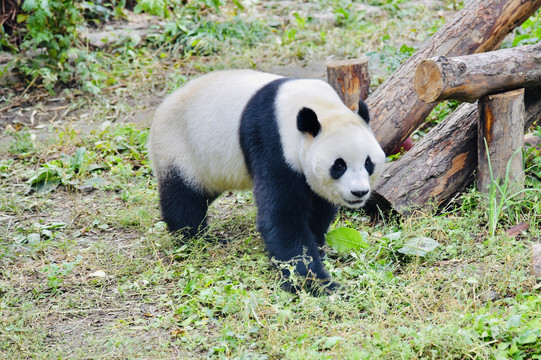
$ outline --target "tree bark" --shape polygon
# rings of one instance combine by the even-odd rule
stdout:
[[[370,84],[370,78],[368,70],[368,58],[364,57],[363,58],[330,62],[327,65],[327,76],[329,84],[335,89],[345,104],[353,111],[357,111],[358,105],[360,99],[364,100],[368,97],[368,93]]]
[[[387,153],[403,142],[425,119],[436,104],[427,104],[419,100],[413,88],[413,78],[417,67],[422,60],[433,57],[442,56],[456,56],[489,51],[496,49],[510,32],[530,17],[541,5],[541,0],[470,0],[456,15],[452,20],[443,27],[430,39],[383,84],[368,98],[367,103],[370,109],[372,116],[371,124],[378,140]]]
[[[478,141],[477,145],[478,153],[477,190],[487,194],[492,180],[500,182],[505,182],[517,190],[524,188],[524,176],[523,159],[521,150],[524,145],[524,124],[525,120],[524,97],[524,89],[518,89],[499,94],[483,96],[478,103],[479,120],[478,125]]]
[[[541,84],[541,43],[533,45],[525,46],[472,55],[461,56],[449,58],[444,56],[423,60],[417,68],[414,79],[414,88],[418,96],[423,102],[428,103],[448,99],[452,99],[469,102],[473,102],[486,95]]]
[[[428,203],[438,206],[448,201],[458,192],[473,181],[473,173],[477,166],[477,131],[478,113],[477,104],[464,103],[446,119],[435,127],[414,146],[410,151],[404,154],[402,158],[388,165],[375,188],[376,192],[387,200],[395,210],[401,213],[408,213]],[[541,121],[541,87],[525,89],[525,106],[526,110],[525,129],[529,128],[533,123]]]

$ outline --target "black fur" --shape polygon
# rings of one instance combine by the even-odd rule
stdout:
[[[314,137],[318,135],[321,129],[321,125],[318,120],[317,116],[313,110],[309,108],[303,107],[299,112],[297,116],[297,126],[298,130],[304,133],[309,133]]]
[[[369,124],[370,121],[370,117],[368,108],[365,102],[361,99],[359,102],[358,107],[358,111],[359,116],[361,116],[366,123]]]
[[[332,178],[336,180],[340,178],[346,171],[347,169],[347,165],[343,159],[339,158],[340,159],[337,159],[333,165],[330,170],[330,174]]]
[[[219,194],[207,194],[188,183],[180,176],[180,171],[172,166],[167,172],[159,177],[159,188],[162,217],[167,224],[170,231],[186,237],[194,237],[206,229],[206,215],[209,204],[216,199]]]
[[[374,171],[374,165],[369,156],[368,156],[365,162],[365,168],[369,174],[370,175],[372,175]]]
[[[248,103],[243,113],[240,128],[240,142],[247,166],[253,179],[255,200],[258,207],[258,227],[266,243],[270,256],[280,261],[293,261],[298,275],[315,277],[326,284],[331,290],[339,285],[328,281],[330,277],[325,270],[320,257],[319,247],[324,245],[326,232],[337,211],[336,207],[313,192],[308,185],[303,174],[294,171],[285,160],[282,149],[274,105],[278,89],[284,82],[295,80],[279,79],[268,84],[256,93]],[[284,270],[285,276],[289,275],[288,271]]]

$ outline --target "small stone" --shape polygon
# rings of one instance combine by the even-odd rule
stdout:
[[[482,296],[481,296],[484,301],[492,301],[497,300],[501,297],[500,296],[497,292],[490,290],[492,291],[488,291],[482,294]]]
[[[104,271],[102,270],[98,270],[88,275],[91,277],[105,277],[106,275]]]

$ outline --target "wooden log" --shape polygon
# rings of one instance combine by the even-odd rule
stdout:
[[[448,201],[461,190],[473,181],[473,173],[477,166],[477,129],[478,113],[477,104],[464,103],[444,121],[435,127],[397,161],[390,163],[383,173],[375,188],[377,193],[388,201],[395,210],[401,213],[408,213],[428,203],[438,206]],[[524,128],[529,128],[533,123],[541,121],[541,88],[526,88],[525,97],[526,119]]]
[[[327,76],[329,84],[335,89],[345,104],[353,111],[357,111],[358,105],[360,99],[367,100],[370,83],[370,78],[368,70],[368,57],[363,57],[356,59],[344,60],[331,62],[327,64]]]
[[[419,100],[414,91],[413,82],[415,71],[420,62],[425,59],[440,56],[456,56],[489,51],[497,49],[505,37],[515,28],[519,26],[537,10],[541,4],[541,0],[469,0],[462,10],[430,39],[383,84],[366,99],[372,115],[371,124],[377,138],[384,150],[388,153],[404,141],[425,119],[436,104],[427,104]]]
[[[519,190],[524,187],[524,173],[522,151],[524,144],[524,124],[525,120],[524,95],[524,89],[518,89],[499,94],[483,96],[478,103],[478,110],[479,116],[477,149],[478,147],[477,184],[478,190],[484,193],[488,193],[493,180],[499,183],[507,182],[509,188]]]
[[[426,103],[448,99],[452,99],[469,102],[474,102],[483,96],[520,88],[541,84],[541,43],[537,44],[477,54],[449,58],[444,56],[423,60],[417,68],[414,79],[414,88],[419,98]]]
[[[541,137],[539,137],[533,134],[526,134],[524,138],[524,142],[527,146],[536,148],[540,150],[541,150]]]

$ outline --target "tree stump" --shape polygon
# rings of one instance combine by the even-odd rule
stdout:
[[[335,89],[346,106],[352,110],[357,112],[359,99],[365,100],[368,96],[370,82],[370,78],[368,70],[368,58],[364,57],[363,58],[337,61],[331,62],[327,64],[327,73],[328,83]]]
[[[478,107],[479,118],[478,129],[478,166],[477,185],[479,191],[486,193],[493,180],[506,183],[518,190],[523,188],[524,176],[522,149],[524,145],[524,127],[525,121],[524,88],[511,91],[483,97],[479,100]]]

